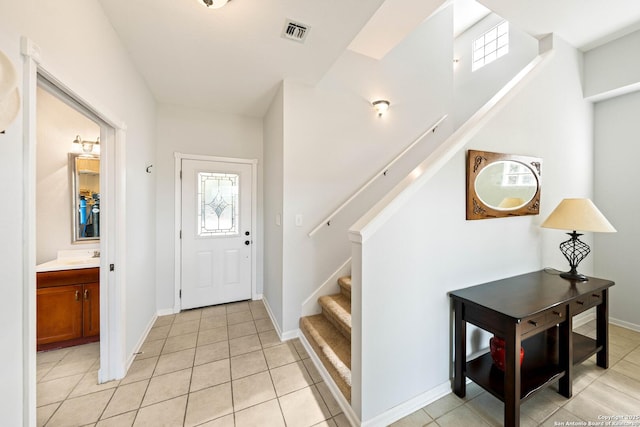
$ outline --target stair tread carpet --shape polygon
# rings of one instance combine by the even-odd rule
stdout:
[[[313,348],[334,380],[336,384],[348,401],[350,401],[351,387],[351,342],[322,314],[300,318],[300,327]]]
[[[341,277],[338,279],[338,283],[341,289],[341,293],[342,293],[349,298],[351,297],[351,277],[349,276],[344,276],[346,277]]]
[[[351,305],[350,298],[341,293],[340,294],[328,295],[320,297],[318,301],[326,315],[343,334],[349,341],[351,338],[351,330],[352,326],[351,317]]]

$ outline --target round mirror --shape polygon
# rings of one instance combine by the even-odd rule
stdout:
[[[508,161],[497,161],[490,164],[479,172],[475,180],[474,186],[477,195],[481,202],[493,209],[503,211],[516,210],[528,204],[532,200],[536,193],[538,188],[538,184],[536,176],[532,170],[526,165],[519,162],[507,160]]]

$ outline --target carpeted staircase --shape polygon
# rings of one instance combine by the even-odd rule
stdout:
[[[319,297],[318,301],[322,308],[322,314],[303,317],[300,320],[300,328],[338,387],[349,402],[351,401],[351,277],[343,277],[338,280],[341,293]]]

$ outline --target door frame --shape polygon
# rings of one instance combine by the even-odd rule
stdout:
[[[182,183],[181,178],[182,160],[199,160],[224,163],[237,164],[251,164],[252,178],[251,201],[251,236],[253,236],[253,243],[251,246],[251,293],[253,301],[260,298],[257,292],[257,247],[256,243],[257,213],[257,169],[258,159],[252,159],[234,158],[174,152],[174,188],[175,192],[174,211],[175,215],[174,234],[174,304],[173,313],[179,313],[181,309],[181,305],[180,292],[182,284],[181,266],[182,258],[181,236],[180,236],[182,225]]]
[[[21,41],[21,52],[24,58],[23,103],[23,160],[24,164],[23,207],[24,240],[23,253],[23,325],[23,355],[25,368],[23,372],[23,406],[26,425],[35,426],[36,422],[36,249],[36,220],[35,216],[36,198],[36,154],[37,136],[36,113],[38,75],[42,75],[58,89],[101,120],[109,128],[101,155],[104,165],[101,180],[106,195],[105,204],[104,236],[100,239],[100,276],[101,284],[100,293],[101,327],[99,383],[123,377],[126,371],[124,298],[126,273],[124,246],[126,239],[126,230],[120,218],[125,218],[125,151],[126,125],[104,109],[80,94],[58,78],[49,66],[42,61],[40,47],[24,36]],[[118,268],[114,271],[109,271],[109,264],[117,264]]]

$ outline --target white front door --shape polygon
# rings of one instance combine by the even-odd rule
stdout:
[[[252,164],[232,163],[214,161],[182,159],[182,211],[181,308],[185,309],[250,299],[252,287],[252,262],[251,258],[252,230]]]

